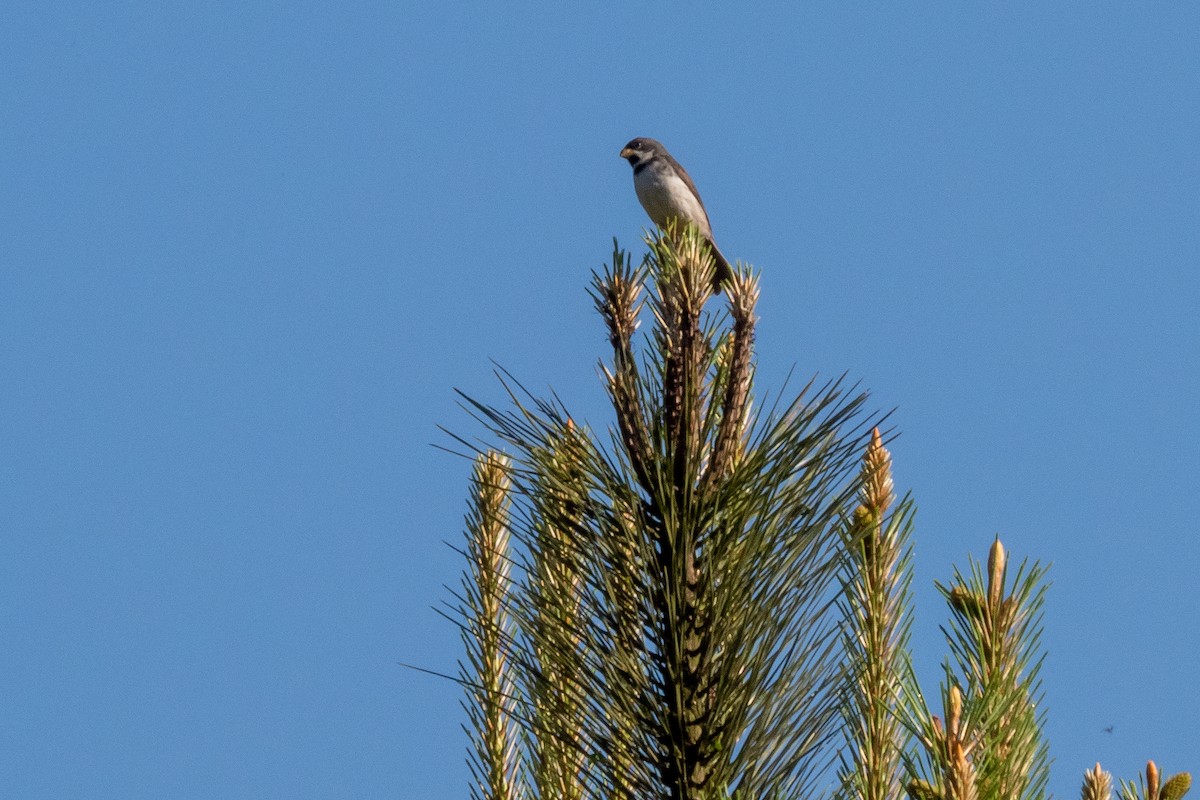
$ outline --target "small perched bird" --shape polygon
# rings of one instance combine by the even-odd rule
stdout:
[[[696,227],[710,247],[715,263],[714,291],[719,293],[721,284],[733,277],[732,268],[715,244],[707,214],[695,185],[686,171],[668,152],[661,143],[653,139],[640,137],[633,139],[624,146],[619,155],[629,161],[633,169],[635,191],[642,206],[656,226],[665,230],[672,219],[677,225],[690,223]]]

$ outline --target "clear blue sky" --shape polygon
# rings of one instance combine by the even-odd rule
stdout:
[[[1096,760],[1127,777],[1152,756],[1167,770],[1200,770],[1200,553],[1195,522],[1200,400],[1200,9],[1194,5],[925,3],[846,10],[841,3],[708,12],[692,6],[356,3],[6,3],[0,13],[0,743],[0,795],[16,798],[465,798],[463,719],[455,686],[397,667],[404,660],[451,672],[460,649],[455,629],[431,610],[457,581],[466,463],[436,449],[439,423],[472,434],[451,387],[500,402],[489,358],[537,389],[554,387],[581,420],[607,421],[595,365],[606,343],[585,291],[589,272],[608,258],[613,235],[635,250],[645,221],[618,148],[636,134],[664,140],[700,185],[722,250],[761,269],[760,390],[776,388],[789,369],[861,379],[881,409],[897,407],[896,481],[918,498],[916,639],[925,676],[935,679],[943,611],[929,585],[1001,534],[1015,554],[1052,562],[1045,675],[1056,795],[1075,797],[1081,773]]]

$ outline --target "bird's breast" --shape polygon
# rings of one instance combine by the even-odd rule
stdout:
[[[635,175],[635,190],[641,204],[653,222],[661,228],[666,228],[671,219],[693,223],[704,236],[711,237],[711,231],[706,214],[698,199],[685,182],[673,173],[662,170],[646,169]]]

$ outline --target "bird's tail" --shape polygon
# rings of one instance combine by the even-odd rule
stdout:
[[[715,264],[715,270],[713,284],[713,294],[720,294],[722,290],[722,284],[732,280],[733,276],[733,270],[729,262],[719,250],[710,237],[707,242],[713,256]]]

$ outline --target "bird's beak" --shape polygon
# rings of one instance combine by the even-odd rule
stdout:
[[[621,150],[619,154],[621,158],[628,158],[633,155],[635,151],[628,147],[626,147]]]

